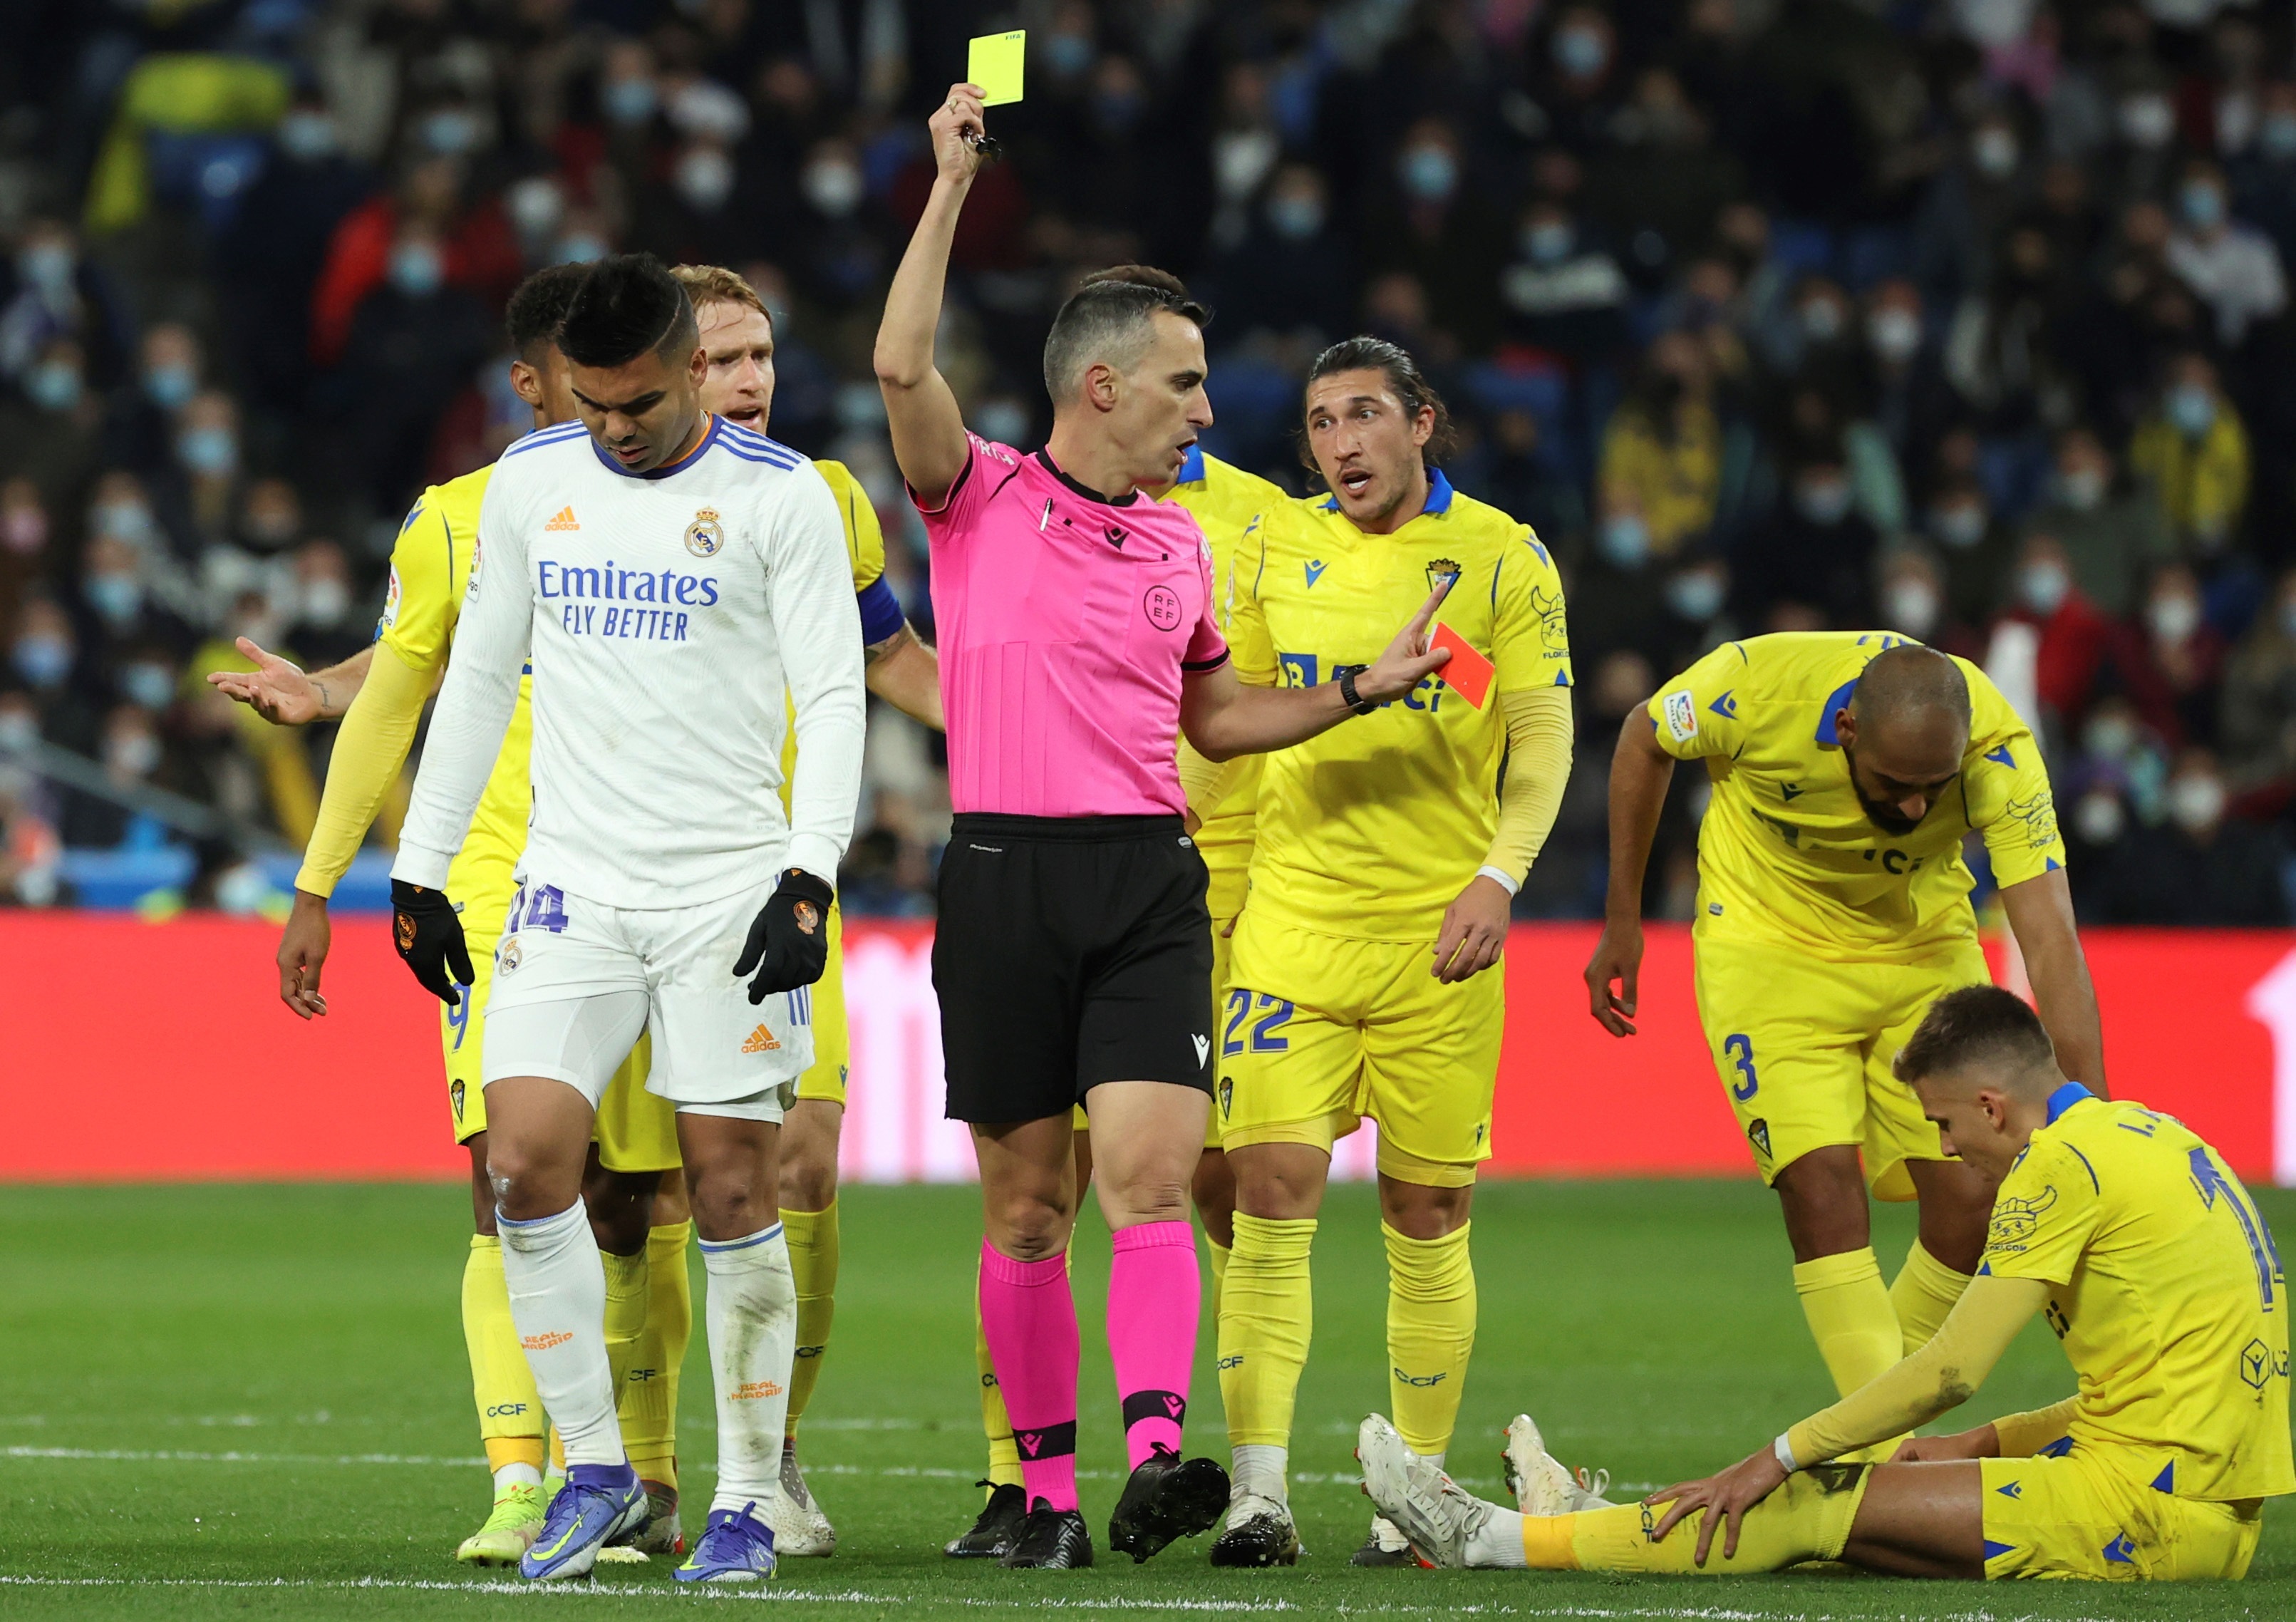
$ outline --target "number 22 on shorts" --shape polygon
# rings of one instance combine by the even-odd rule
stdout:
[[[1255,1053],[1280,1053],[1288,1051],[1288,1039],[1274,1034],[1292,1018],[1295,1007],[1291,1002],[1239,988],[1226,995],[1229,1015],[1223,1031],[1222,1056],[1238,1055],[1246,1050],[1246,1037],[1239,1033],[1256,1005],[1261,1017],[1251,1021],[1249,1031],[1249,1046]]]

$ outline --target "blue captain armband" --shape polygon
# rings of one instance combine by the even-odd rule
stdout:
[[[865,646],[874,647],[898,634],[906,623],[906,610],[882,575],[856,593]]]

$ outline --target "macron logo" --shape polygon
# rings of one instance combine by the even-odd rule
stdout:
[[[1202,1035],[1191,1035],[1197,1056],[1197,1061],[1200,1067],[1207,1061],[1210,1045],[1209,1036]]]
[[[1307,586],[1310,588],[1315,586],[1326,566],[1323,560],[1318,559],[1308,561],[1303,565]]]
[[[570,504],[562,508],[543,527],[546,532],[579,530],[580,526]]]

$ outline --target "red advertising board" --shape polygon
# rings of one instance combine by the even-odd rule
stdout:
[[[447,1138],[434,1008],[392,955],[381,918],[341,920],[324,984],[332,1012],[307,1025],[276,1001],[271,925],[197,914],[154,924],[120,914],[0,913],[0,1180],[453,1177],[466,1165]],[[1579,972],[1595,937],[1592,925],[1518,925],[1505,959],[1510,1006],[1494,1127],[1494,1174],[1523,1176],[1749,1175],[1751,1168],[1695,1022],[1686,930],[1654,927],[1644,971],[1639,1036],[1614,1040],[1588,1018]],[[2085,937],[2102,1004],[2112,1085],[2190,1123],[2247,1176],[2296,1183],[2296,934],[2101,930]],[[963,1178],[971,1159],[962,1131],[940,1120],[938,1019],[929,978],[930,926],[854,922],[846,932],[854,1053],[844,1162],[849,1177],[883,1181]],[[1341,1144],[1340,1173],[1368,1173],[1369,1133]]]

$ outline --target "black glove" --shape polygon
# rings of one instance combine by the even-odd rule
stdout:
[[[785,870],[778,886],[753,922],[733,973],[739,979],[758,970],[749,988],[748,1000],[754,1006],[769,995],[816,983],[825,971],[827,953],[826,915],[835,895],[829,883],[802,869]]]
[[[394,946],[421,984],[449,1006],[461,1005],[455,984],[470,985],[475,978],[458,914],[445,894],[393,879],[391,884]]]

